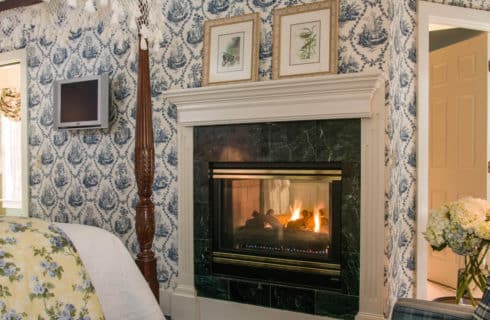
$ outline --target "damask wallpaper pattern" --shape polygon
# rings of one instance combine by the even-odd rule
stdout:
[[[43,22],[32,23],[39,6],[0,13],[0,52],[25,47],[28,52],[30,135],[29,139],[31,210],[34,216],[60,221],[79,222],[100,226],[120,236],[132,251],[136,252],[136,239],[134,225],[136,186],[133,175],[136,76],[134,52],[137,41],[134,34],[112,29],[101,23],[96,29],[85,29],[74,24],[69,40],[38,34]],[[416,173],[415,132],[416,128],[415,79],[416,49],[415,39],[416,21],[416,0],[340,0],[339,33],[339,73],[381,70],[387,74],[387,106],[389,113],[387,132],[386,161],[389,185],[386,191],[386,284],[389,310],[398,296],[413,296],[415,263],[415,183]],[[311,2],[306,0],[161,0],[162,29],[164,40],[152,54],[151,72],[156,154],[156,178],[154,186],[154,200],[156,204],[157,228],[155,248],[158,259],[159,280],[164,287],[173,287],[177,273],[177,183],[176,116],[175,107],[165,102],[161,93],[170,88],[200,87],[202,36],[203,22],[208,19],[254,12],[261,13],[260,80],[269,80],[271,76],[272,34],[272,12],[275,8]],[[109,130],[68,131],[63,132],[53,129],[52,108],[52,88],[54,80],[108,72],[112,81],[112,99],[111,126]],[[443,3],[488,9],[490,5],[486,0],[454,0]],[[110,35],[102,36],[104,28]]]
[[[387,156],[387,166],[389,170],[389,187],[387,191],[386,234],[386,251],[387,265],[386,273],[388,297],[387,309],[388,313],[398,297],[414,295],[415,275],[415,252],[416,232],[415,228],[416,212],[416,83],[416,45],[417,23],[416,11],[418,0],[407,0],[399,1],[393,0],[393,16],[390,27],[390,59],[388,71],[390,85],[389,92],[389,103],[391,113],[387,130],[388,139]],[[483,10],[490,10],[490,0],[427,0],[431,2]]]
[[[415,248],[416,238],[415,227],[416,167],[415,134],[416,130],[415,97],[408,93],[414,90],[415,82],[414,64],[416,59],[416,51],[413,39],[410,36],[415,27],[416,19],[415,14],[416,0],[397,1],[393,0],[392,5],[390,23],[390,61],[387,69],[389,80],[388,98],[389,108],[389,116],[387,128],[387,151],[388,185],[386,193],[387,205],[385,223],[386,227],[385,238],[385,251],[386,263],[385,278],[388,297],[386,312],[391,312],[392,307],[398,297],[410,297],[414,295],[415,269]]]

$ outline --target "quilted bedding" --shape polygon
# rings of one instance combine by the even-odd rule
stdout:
[[[0,217],[0,319],[10,319],[14,320],[29,319],[60,319],[95,320],[104,319],[103,311],[89,276],[75,247],[63,230],[54,224],[32,218]]]

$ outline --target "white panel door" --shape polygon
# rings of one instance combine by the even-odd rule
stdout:
[[[429,132],[430,136],[429,173],[429,208],[436,208],[445,202],[455,200],[461,197],[469,195],[486,199],[487,167],[486,151],[487,139],[487,74],[488,70],[487,61],[487,34],[482,32],[480,35],[430,53],[430,125]],[[457,270],[461,264],[460,258],[449,249],[437,252],[429,248],[428,279],[440,283],[456,288]]]

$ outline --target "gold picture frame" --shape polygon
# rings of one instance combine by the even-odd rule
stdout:
[[[206,21],[204,27],[203,61],[202,74],[202,85],[204,86],[251,81],[257,81],[258,77],[259,45],[259,34],[260,30],[259,25],[260,18],[259,13],[254,13],[245,15]]]
[[[338,0],[326,0],[309,4],[276,9],[273,13],[273,58],[272,75],[274,79],[337,73],[338,55],[337,49],[338,35]]]

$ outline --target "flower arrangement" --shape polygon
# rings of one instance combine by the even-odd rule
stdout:
[[[472,305],[477,305],[469,287],[473,281],[483,292],[485,288],[486,278],[481,268],[482,263],[486,256],[489,248],[490,240],[490,203],[486,200],[471,197],[467,197],[445,204],[439,208],[431,211],[426,231],[424,234],[426,239],[434,250],[440,251],[446,247],[451,248],[456,254],[464,256],[465,262],[465,266],[458,276],[458,284],[456,292],[456,303],[459,303],[462,297],[467,295],[470,299]]]

